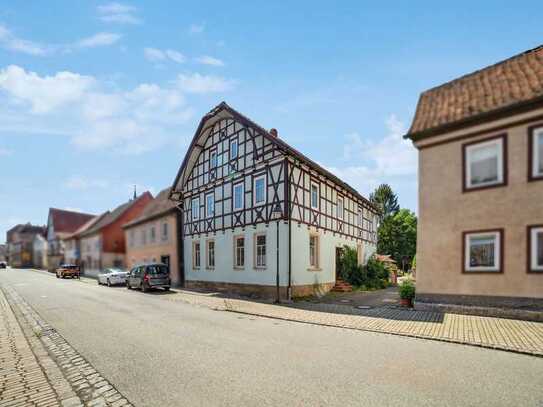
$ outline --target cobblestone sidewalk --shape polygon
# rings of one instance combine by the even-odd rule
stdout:
[[[177,295],[163,297],[171,301],[179,301],[215,309],[299,322],[384,333],[464,344],[516,352],[543,357],[543,323],[490,317],[410,310],[393,307],[387,307],[363,310],[348,306],[329,304],[315,304],[306,302],[283,305],[275,305],[237,299],[223,298],[209,294],[180,290]]]
[[[128,401],[83,358],[16,293],[11,287],[4,286],[0,288],[0,407],[25,406],[110,406],[117,407],[130,405]]]

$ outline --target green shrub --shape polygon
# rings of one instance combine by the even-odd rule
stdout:
[[[348,246],[344,246],[342,256],[339,265],[339,272],[342,279],[352,285],[356,287],[368,289],[377,289],[386,288],[388,285],[389,273],[382,262],[378,261],[375,256],[371,257],[366,265],[362,266],[358,264],[357,250]]]
[[[405,299],[413,299],[415,296],[415,286],[411,280],[405,280],[400,284],[399,288],[399,292],[400,298]]]

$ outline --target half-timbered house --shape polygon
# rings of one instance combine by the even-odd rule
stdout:
[[[376,248],[377,209],[353,188],[313,161],[284,142],[274,129],[267,131],[223,102],[202,118],[172,187],[171,197],[183,212],[182,233],[185,286],[234,290],[243,292],[275,295],[279,291],[282,298],[328,291],[335,285],[337,260],[345,244],[357,249],[360,263],[364,263]]]

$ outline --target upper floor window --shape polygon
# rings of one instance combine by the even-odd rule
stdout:
[[[463,145],[464,163],[464,190],[475,189],[494,186],[504,185],[506,181],[505,176],[506,159],[505,155],[506,147],[506,141],[505,136],[500,136],[484,141],[480,141]]]
[[[254,180],[254,201],[255,205],[259,205],[265,203],[266,199],[266,179],[265,175],[257,176]]]
[[[198,220],[199,218],[200,209],[199,198],[193,198],[191,204],[191,210],[192,220]]]
[[[164,241],[168,240],[169,231],[168,228],[168,223],[166,222],[165,221],[162,225],[162,240]]]
[[[260,234],[255,236],[255,268],[266,268],[266,235]]]
[[[467,272],[501,272],[502,256],[502,238],[503,232],[500,230],[489,231],[465,232],[463,237],[464,241],[464,270]]]
[[[230,159],[234,159],[238,157],[238,140],[236,139],[230,141]]]
[[[528,229],[529,261],[529,272],[543,272],[543,224],[538,226],[530,226]]]
[[[343,198],[338,198],[337,201],[337,205],[336,210],[337,208],[337,215],[336,213],[337,218],[342,219],[343,219],[344,215],[344,203]]]
[[[207,195],[206,196],[206,218],[213,217],[215,213],[215,209],[214,194],[212,193]]]
[[[135,245],[135,232],[134,230],[130,230],[129,235],[129,247],[134,247]]]
[[[311,183],[311,208],[316,209],[320,208],[319,207],[319,189],[317,184],[315,183]]]
[[[539,179],[543,179],[543,126],[541,127],[533,128],[530,132],[530,147],[529,151],[531,152],[530,163],[530,180]]]
[[[147,236],[146,231],[145,229],[141,229],[141,243],[142,245],[146,245],[147,241]]]
[[[211,151],[210,154],[210,169],[213,169],[217,167],[218,163],[218,159],[217,152],[215,151]]]
[[[154,226],[153,225],[150,229],[150,240],[151,242],[155,242],[156,238],[156,231]]]
[[[244,205],[244,184],[242,183],[238,183],[233,186],[233,195],[234,197],[233,202],[233,209],[235,210],[239,210],[243,209]]]

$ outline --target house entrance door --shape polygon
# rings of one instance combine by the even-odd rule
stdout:
[[[335,259],[336,276],[335,278],[337,282],[341,277],[341,259],[343,255],[343,249],[340,247],[336,247],[335,252]]]

